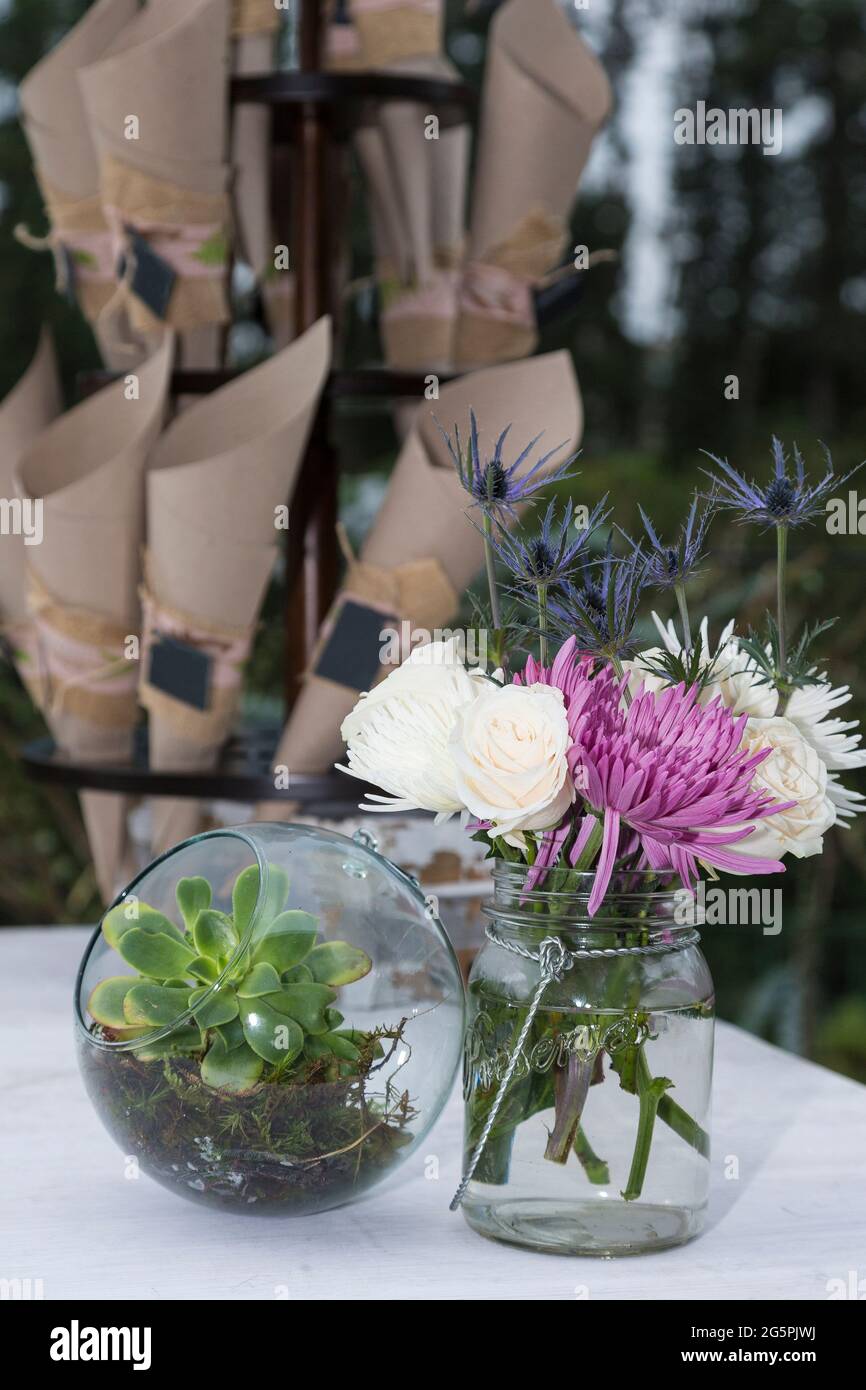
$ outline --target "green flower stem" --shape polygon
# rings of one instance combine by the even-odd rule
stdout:
[[[547,586],[538,584],[537,595],[540,641],[540,663],[542,667],[546,667],[548,663],[548,626],[547,603]]]
[[[783,681],[787,673],[787,650],[786,593],[787,525],[783,524],[777,526],[777,616],[779,670]]]
[[[609,1185],[610,1179],[608,1164],[596,1155],[586,1135],[582,1125],[578,1125],[573,1145],[574,1151],[584,1170],[590,1182],[596,1185],[603,1186]]]
[[[612,654],[610,660],[614,670],[619,680],[622,681],[625,675],[621,660],[618,655]],[[623,695],[626,707],[630,706],[631,702],[631,695],[627,685],[624,690]]]
[[[635,1200],[641,1195],[646,1173],[657,1111],[665,1091],[674,1084],[666,1077],[651,1078],[648,1071],[639,1066],[637,1073],[637,1087],[639,1102],[639,1120],[637,1137],[627,1184],[621,1195],[625,1201]]]
[[[661,1120],[704,1158],[710,1159],[710,1138],[706,1131],[669,1095],[663,1094],[658,1104],[657,1113]],[[646,1086],[651,1083],[652,1079],[643,1046],[624,1049],[612,1057],[612,1067],[619,1077],[621,1087],[632,1093],[639,1093],[639,1082]]]
[[[491,613],[494,629],[498,634],[501,630],[502,625],[498,591],[495,574],[495,561],[493,547],[491,542],[492,534],[492,522],[489,513],[485,510],[483,514],[483,528],[486,570],[491,604]]]
[[[549,1136],[544,1156],[549,1161],[561,1164],[566,1162],[572,1149],[587,1097],[595,1063],[595,1057],[586,1059],[571,1055],[566,1068],[557,1071],[555,1083],[555,1114],[554,1127]]]
[[[688,608],[684,584],[678,582],[675,586],[675,590],[680,616],[683,634],[684,652],[687,657],[692,648],[692,643]]]

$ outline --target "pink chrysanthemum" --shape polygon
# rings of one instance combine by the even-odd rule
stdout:
[[[594,916],[604,897],[619,854],[639,847],[651,869],[676,872],[688,887],[694,886],[698,860],[724,871],[758,873],[784,872],[781,861],[742,855],[733,847],[753,834],[754,822],[788,807],[752,789],[753,772],[770,750],[751,755],[740,748],[747,716],[736,718],[717,700],[704,707],[697,705],[697,689],[677,686],[658,694],[643,690],[626,709],[622,695],[626,682],[618,682],[607,667],[592,676],[592,662],[577,658],[573,639],[562,648],[549,671],[529,662],[522,679],[553,684],[564,692],[572,741],[568,762],[584,804],[578,810],[576,839],[568,858],[575,864],[601,821],[603,828],[602,843],[587,911]],[[573,826],[568,823],[547,834],[535,863],[539,874],[557,860]]]

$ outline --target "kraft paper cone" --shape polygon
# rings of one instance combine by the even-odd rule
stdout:
[[[35,355],[25,374],[0,405],[0,498],[12,503],[17,491],[16,472],[23,453],[60,412],[62,401],[54,351],[50,333],[43,329]],[[25,535],[11,533],[0,536],[0,633],[6,638],[21,679],[29,689],[32,673],[32,643],[28,640],[30,627],[27,594],[26,570],[28,556],[34,547],[25,543]]]
[[[230,226],[227,165],[228,123],[229,6],[226,0],[153,0],[115,40],[105,57],[80,71],[79,79],[99,163],[100,192],[105,211],[129,266],[133,263],[127,227],[132,226],[177,273],[168,303],[159,313],[124,286],[106,311],[128,319],[131,338],[150,349],[158,341],[167,322],[185,334],[194,329],[198,334],[180,342],[179,355],[184,367],[216,366],[222,351],[218,326],[228,321],[227,282]]]
[[[110,368],[120,368],[129,360],[118,355],[116,340],[99,324],[99,314],[114,292],[115,283],[110,232],[99,201],[99,165],[77,77],[78,69],[99,59],[138,13],[138,0],[96,0],[79,22],[32,70],[19,86],[22,122],[34,159],[36,176],[43,193],[55,241],[63,244],[77,264],[76,291],[80,307],[92,324],[104,359]]]
[[[603,68],[553,0],[508,0],[491,24],[483,100],[469,246],[457,343],[457,362],[471,365],[517,357],[532,351],[537,339],[529,289],[557,265],[566,247],[568,214],[593,141],[609,112],[612,94]]]
[[[278,551],[277,509],[289,501],[331,361],[331,321],[323,318],[287,349],[184,412],[166,432],[153,455],[147,483],[148,541],[146,585],[154,608],[152,632],[166,631],[212,655],[211,709],[200,713],[150,686],[147,669],[142,672],[141,701],[149,711],[151,767],[160,770],[208,770],[216,765],[240,695],[240,668],[251,642],[257,617]],[[153,807],[154,851],[159,853],[195,828],[202,813],[195,802],[161,799]]]
[[[232,130],[232,164],[234,171],[234,203],[243,253],[260,281],[273,262],[274,246],[270,205],[270,149],[272,122],[270,109],[263,105],[238,104],[233,113]],[[273,69],[274,43],[278,22],[278,12],[270,2],[264,14],[241,1],[234,9],[233,68],[237,75],[268,73]],[[252,25],[268,21],[270,29],[258,29]]]
[[[396,616],[416,629],[434,630],[450,623],[458,607],[459,597],[483,564],[483,540],[465,515],[469,501],[460,483],[435,420],[450,432],[456,422],[463,428],[473,408],[484,432],[482,443],[492,449],[495,438],[510,421],[512,447],[519,451],[543,428],[545,453],[562,441],[564,451],[549,462],[554,470],[579,443],[583,422],[581,399],[570,356],[560,352],[475,373],[444,387],[436,407],[423,410],[402,449],[383,504],[343,592],[374,603],[379,586],[382,611],[394,615],[403,595],[413,591],[413,597]],[[357,701],[360,692],[310,673],[275,754],[275,764],[287,766],[290,773],[311,774],[328,770],[341,756],[340,725]],[[281,803],[264,803],[257,811],[258,818],[283,819]],[[429,565],[420,588],[412,583],[413,568],[426,561]],[[406,583],[391,586],[387,577],[403,575]]]
[[[123,636],[138,634],[140,553],[144,535],[144,468],[165,416],[174,345],[169,335],[154,356],[137,371],[138,397],[130,400],[127,380],[113,384],[54,421],[24,453],[16,475],[20,496],[43,500],[44,534],[42,544],[29,551],[29,604],[34,615],[49,614],[47,628],[39,634],[37,646],[42,667],[49,634],[93,644],[89,682],[48,680],[40,668],[43,712],[58,745],[67,755],[90,761],[128,761],[136,719],[135,670],[123,671]],[[100,891],[107,902],[128,876],[125,862],[127,797],[85,791],[81,801]],[[103,637],[87,639],[94,629]]]

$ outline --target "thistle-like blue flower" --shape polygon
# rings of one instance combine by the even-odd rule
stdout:
[[[767,527],[794,527],[811,523],[815,517],[824,513],[828,494],[841,486],[862,467],[863,462],[842,477],[835,475],[829,450],[822,446],[826,462],[826,472],[820,481],[812,485],[806,476],[803,456],[797,446],[793,445],[793,470],[789,472],[789,462],[781,442],[774,436],[772,440],[773,476],[763,488],[753,480],[749,482],[726,461],[703,451],[722,472],[722,477],[703,469],[716,485],[709,498],[711,507],[735,512],[742,523],[761,524]]]
[[[698,495],[694,496],[686,521],[681,526],[679,536],[675,544],[667,544],[659,536],[651,520],[643,508],[639,506],[640,515],[651,547],[647,557],[646,584],[660,589],[668,589],[685,583],[695,572],[704,557],[704,541],[711,514],[711,508],[707,506],[698,518]],[[636,543],[623,532],[633,549]]]
[[[647,584],[648,556],[644,554],[639,542],[625,558],[614,556],[610,540],[603,560],[586,566],[579,585],[571,584],[565,586],[561,597],[550,604],[550,612],[555,625],[565,637],[575,634],[579,649],[607,659],[629,656],[634,648],[633,631],[642,594]]]
[[[517,532],[512,532],[500,527],[497,535],[491,536],[491,543],[497,555],[511,575],[516,589],[551,589],[572,580],[585,563],[585,555],[592,532],[611,514],[603,509],[607,500],[606,495],[590,514],[586,525],[577,530],[575,523],[575,510],[571,498],[566,501],[561,517],[557,518],[558,505],[555,499],[551,501],[544,515],[540,533],[528,539]]]
[[[496,520],[505,517],[516,519],[516,507],[532,498],[540,489],[574,476],[568,471],[576,454],[552,469],[548,467],[550,461],[565,445],[560,444],[543,456],[522,475],[517,472],[529,457],[543,435],[535,436],[510,466],[503,461],[503,448],[511,427],[507,425],[498,438],[491,458],[483,461],[480,448],[478,426],[475,413],[470,411],[470,442],[468,450],[464,452],[459,430],[455,424],[453,441],[437,420],[437,426],[445,441],[463,487],[472,499],[472,504],[479,507]]]

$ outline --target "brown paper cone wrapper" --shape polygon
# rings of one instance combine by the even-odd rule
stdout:
[[[33,155],[36,175],[42,190],[53,231],[74,253],[80,246],[79,232],[108,234],[100,203],[98,159],[78,81],[78,69],[98,60],[139,13],[137,0],[97,0],[68,34],[26,76],[19,89],[23,125]],[[75,286],[79,305],[94,328],[105,364],[114,370],[127,366],[130,358],[119,353],[115,337],[101,327],[97,317],[115,289],[112,275],[82,280]]]
[[[61,411],[62,401],[53,345],[49,332],[43,329],[35,355],[25,374],[0,405],[0,497],[10,500],[17,495],[16,471],[23,453]],[[23,535],[7,534],[0,539],[0,629],[6,636],[14,653],[16,649],[16,637],[29,623],[26,571],[28,556],[34,547],[26,545]],[[29,689],[32,675],[23,648],[15,666],[23,682]]]
[[[138,591],[141,547],[144,535],[144,470],[165,416],[174,345],[169,336],[161,348],[138,372],[138,399],[128,399],[127,380],[115,383],[55,420],[23,455],[16,475],[19,492],[25,497],[44,499],[44,541],[28,553],[31,607],[39,594],[47,595],[71,624],[81,624],[83,614],[92,625],[116,632],[118,648],[124,634],[137,635],[139,620]],[[120,712],[110,698],[73,689],[69,692],[47,691],[43,711],[59,748],[73,758],[108,762],[129,760],[136,714],[134,690]],[[128,865],[124,862],[128,797],[86,791],[81,798],[97,879],[106,902],[126,878]]]
[[[231,640],[252,633],[277,553],[279,533],[275,528],[275,511],[289,500],[330,365],[331,343],[330,321],[324,318],[284,351],[183,413],[167,431],[155,452],[148,478],[148,548],[147,585],[159,609],[176,616],[190,631]],[[214,718],[197,716],[148,685],[144,672],[141,699],[149,711],[151,767],[160,770],[203,770],[214,767],[231,726],[239,685],[230,699],[215,695]],[[197,824],[201,809],[194,803],[162,798],[153,803],[154,852],[167,848]]]
[[[383,610],[394,612],[394,594],[387,576],[422,561],[434,561],[438,585],[431,570],[426,595],[415,611],[398,612],[399,619],[432,632],[452,621],[460,596],[483,564],[483,541],[466,516],[468,498],[460,484],[433,416],[447,429],[465,422],[474,408],[492,446],[492,434],[511,420],[513,447],[522,448],[543,426],[546,451],[561,441],[564,451],[549,463],[553,470],[580,441],[583,423],[582,406],[570,356],[561,352],[474,373],[443,388],[436,410],[421,411],[400,454],[385,500],[361,553],[360,575],[350,575],[343,592],[372,601],[377,581]],[[360,692],[310,674],[306,682],[276,752],[274,763],[287,766],[290,773],[322,773],[341,756],[340,724],[355,705]],[[283,819],[281,803],[265,803],[257,809],[259,818]]]
[[[188,273],[189,256],[176,265],[170,251],[183,228],[202,227],[205,242],[220,237],[227,243],[230,234],[227,89],[230,9],[225,0],[152,0],[113,42],[104,58],[80,70],[79,81],[99,164],[100,192],[108,219],[120,227],[133,224],[175,268],[178,275],[168,306],[167,319],[183,336],[228,321],[227,259],[210,275]],[[124,285],[102,317],[117,323],[132,345],[151,352],[159,340],[163,323]],[[187,352],[181,339],[178,356],[186,367],[213,366],[217,339],[211,332],[205,348],[198,342]],[[129,138],[128,117],[137,118],[137,138]],[[147,228],[151,218],[168,232]]]
[[[483,99],[468,260],[507,269],[521,281],[532,284],[557,265],[566,247],[568,214],[593,141],[612,105],[610,86],[601,64],[574,30],[553,0],[507,0],[491,25]],[[482,311],[463,313],[458,329],[457,359],[460,364],[475,364],[523,355],[535,346],[534,328],[514,327]]]

